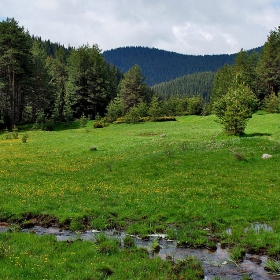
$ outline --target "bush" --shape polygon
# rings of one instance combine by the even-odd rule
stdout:
[[[275,95],[276,94],[272,93],[264,99],[264,110],[265,110],[269,113],[280,113],[280,97]]]
[[[22,137],[22,142],[25,143],[27,142],[28,136],[25,132],[24,135]]]
[[[120,117],[115,120],[117,121],[112,122],[115,124],[119,124],[126,123],[126,118],[124,117]]]
[[[108,126],[108,123],[104,122],[106,121],[101,120],[99,121],[95,121],[93,124],[93,128],[103,128]]]
[[[18,128],[14,125],[13,129],[11,130],[13,130],[12,135],[12,136],[14,139],[18,139]]]
[[[239,135],[243,134],[249,118],[251,118],[254,111],[257,107],[258,101],[254,94],[249,87],[242,84],[237,84],[230,88],[227,94],[213,104],[215,114],[219,119],[217,122],[221,123],[224,127],[225,131],[229,134],[234,135]]]
[[[86,127],[88,120],[85,116],[84,113],[79,120],[80,123],[80,127],[84,128],[85,127]]]
[[[165,116],[161,117],[157,117],[155,120],[154,118],[154,121],[159,122],[172,121],[176,121],[176,117],[172,116]]]

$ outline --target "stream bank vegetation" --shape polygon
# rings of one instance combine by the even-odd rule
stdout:
[[[93,129],[93,121],[88,121],[83,128],[74,122],[69,126],[58,125],[54,131],[29,130],[25,127],[18,127],[18,139],[6,139],[4,131],[0,134],[1,193],[0,214],[1,221],[26,227],[31,227],[37,224],[47,226],[56,225],[76,231],[82,231],[89,228],[102,230],[112,228],[143,237],[155,233],[166,233],[169,238],[178,240],[180,246],[200,248],[213,248],[218,241],[225,247],[237,247],[243,250],[234,249],[232,257],[237,259],[238,252],[264,253],[277,260],[280,254],[279,193],[279,158],[280,150],[279,115],[258,112],[249,120],[244,134],[239,137],[226,135],[215,121],[216,116],[191,116],[179,117],[173,122],[150,122],[135,124],[112,124],[102,129]],[[49,237],[36,237],[31,234],[13,235],[1,233],[2,257],[8,274],[8,267],[14,266],[23,273],[30,271],[30,265],[25,261],[19,261],[20,266],[16,266],[16,258],[11,262],[10,256],[19,257],[20,252],[25,252],[17,242],[21,239],[22,247],[30,239],[38,255],[43,250],[56,250],[62,246],[64,251],[69,247],[75,254],[79,254],[81,246],[90,247],[109,258],[103,262],[114,271],[110,277],[117,277],[115,265],[111,264],[110,258],[122,259],[120,251],[116,250],[113,243],[90,245],[77,241],[62,245],[56,243]],[[90,263],[81,262],[81,257],[77,257],[74,263],[67,263],[68,271],[76,271],[70,267],[81,265],[90,268]],[[155,263],[165,267],[171,264],[162,264],[160,260],[149,260],[152,267]],[[19,253],[3,254],[3,250],[9,250],[9,246]],[[145,258],[136,258],[138,263],[146,268]],[[152,268],[148,268],[152,280],[162,278],[153,275]],[[261,159],[263,153],[271,154],[273,158]],[[26,132],[28,140],[25,144],[20,139]],[[232,151],[241,155],[247,160],[240,160]],[[41,262],[41,273],[48,271]],[[83,252],[83,256],[94,256],[87,252]],[[93,153],[89,148],[94,146],[97,148]],[[254,223],[266,226],[253,227]],[[130,271],[134,270],[133,265],[129,263]],[[63,259],[53,261],[62,264]],[[78,279],[91,279],[82,276]],[[62,270],[55,273],[63,275]],[[76,279],[71,276],[64,279]],[[145,276],[138,279],[150,279]],[[136,250],[133,254],[141,254]],[[65,251],[68,257],[70,253]]]

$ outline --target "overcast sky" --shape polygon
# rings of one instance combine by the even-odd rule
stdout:
[[[55,42],[76,47],[86,44],[97,44],[103,50],[127,46],[137,46],[152,47],[192,55],[236,53],[242,48],[246,50],[263,45],[271,31],[280,25],[280,0],[0,0],[0,20],[13,17],[30,33]]]

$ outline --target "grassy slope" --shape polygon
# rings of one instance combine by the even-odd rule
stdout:
[[[113,227],[122,228],[131,233],[145,234],[155,232],[167,232],[170,236],[195,245],[205,244],[209,242],[206,228],[226,242],[233,243],[239,242],[252,247],[270,247],[272,254],[280,250],[280,230],[279,215],[280,189],[279,178],[280,136],[279,127],[280,115],[254,115],[248,124],[245,137],[229,137],[224,135],[220,126],[214,120],[214,116],[203,117],[191,116],[178,118],[177,122],[111,125],[103,129],[92,129],[91,122],[86,129],[70,129],[51,132],[35,131],[28,132],[29,138],[25,144],[20,140],[6,140],[0,134],[0,188],[1,192],[0,205],[0,217],[4,220],[22,216],[24,213],[47,214],[57,216],[62,222],[72,217],[72,229],[79,224],[79,218],[87,217],[92,227],[97,228]],[[274,233],[262,233],[257,243],[255,233],[251,231],[244,233],[243,229],[253,222],[267,223],[273,227]],[[265,160],[260,158],[263,153],[273,154],[273,158]],[[232,151],[243,155],[247,161],[236,159]],[[232,228],[232,235],[225,234],[225,228]],[[98,151],[90,151],[91,146],[96,146]]]

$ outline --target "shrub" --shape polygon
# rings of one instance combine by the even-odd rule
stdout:
[[[204,101],[202,97],[200,96],[193,96],[188,99],[187,110],[188,114],[191,115],[201,115],[203,111]]]
[[[153,121],[158,122],[172,121],[176,121],[176,117],[172,116],[161,116],[163,117],[158,117],[153,119]]]
[[[138,113],[138,108],[135,106],[134,106],[131,108],[130,109],[125,116],[125,119],[127,123],[135,123],[139,122],[140,116],[139,111]]]
[[[103,128],[108,126],[108,123],[104,122],[106,121],[101,120],[99,121],[95,121],[93,124],[93,128]]]
[[[276,94],[272,93],[264,99],[264,110],[265,110],[269,113],[280,113],[280,97],[275,95]]]
[[[12,135],[11,134],[8,130],[8,128],[6,128],[5,131],[5,139],[9,140],[12,139]]]
[[[24,135],[22,137],[22,142],[25,143],[27,142],[28,136],[25,132]]]
[[[120,117],[115,120],[117,121],[112,122],[115,124],[119,124],[126,123],[126,118],[124,117]]]
[[[214,111],[219,120],[216,121],[220,123],[224,126],[225,131],[229,134],[234,135],[241,135],[244,131],[247,124],[248,119],[251,118],[253,113],[257,106],[257,100],[254,94],[251,89],[246,86],[242,84],[237,84],[230,88],[227,94],[226,94],[219,100],[214,103]]]
[[[12,128],[13,131],[12,136],[14,139],[18,139],[18,129],[14,124],[13,130]]]
[[[80,117],[79,121],[80,123],[80,127],[83,127],[81,128],[86,127],[88,121],[88,117],[87,119],[84,114]]]

